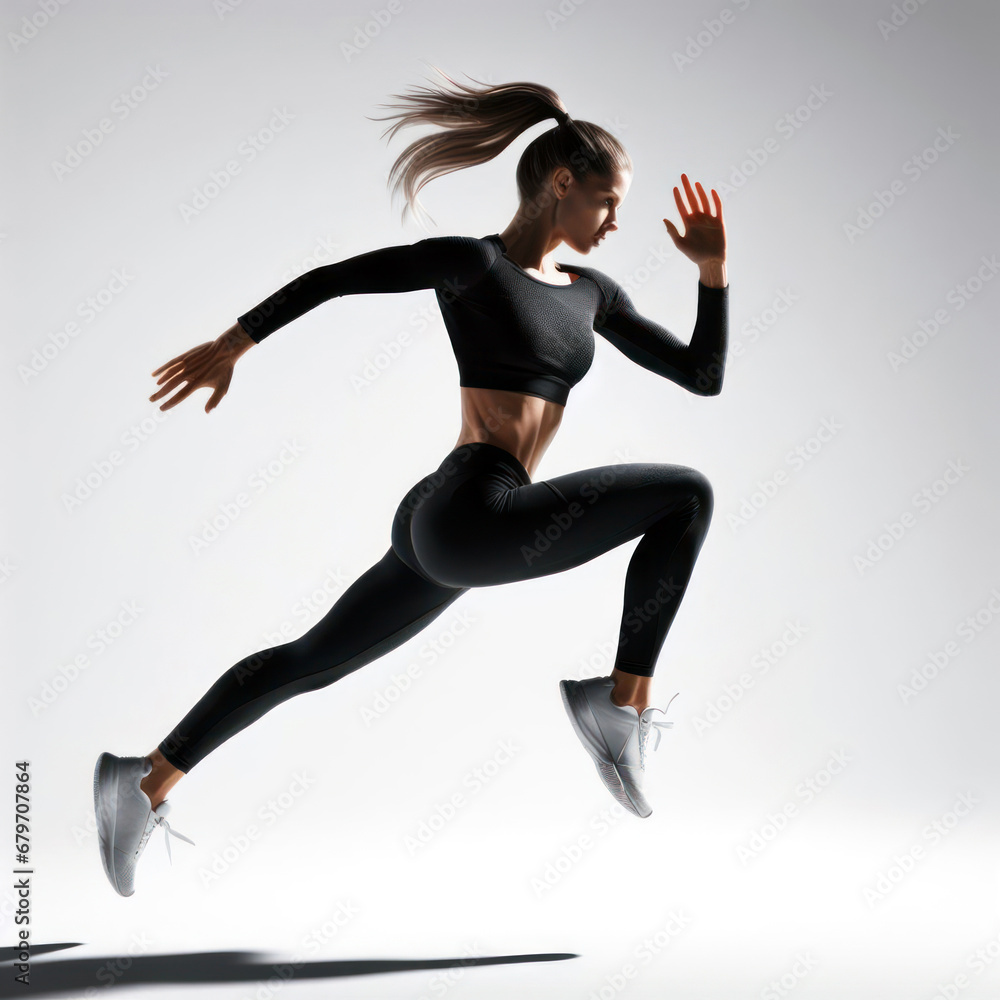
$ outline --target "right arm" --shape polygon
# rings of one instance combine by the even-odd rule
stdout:
[[[381,248],[311,270],[293,280],[238,318],[238,324],[254,343],[259,343],[273,332],[333,297],[352,294],[403,292],[426,288],[446,289],[459,296],[484,271],[488,262],[478,240],[465,237],[431,237],[413,244]]]
[[[216,407],[228,390],[236,360],[255,343],[238,324],[234,324],[214,341],[200,345],[176,357],[153,372],[153,377],[159,376],[157,384],[163,387],[150,397],[150,401],[156,401],[171,392],[184,382],[188,384],[171,399],[160,406],[160,411],[166,411],[187,397],[197,388],[210,387],[213,392],[205,407],[206,414]]]
[[[198,346],[173,359],[152,373],[162,387],[149,400],[156,401],[186,382],[185,387],[159,409],[167,410],[201,387],[210,387],[214,390],[204,409],[209,413],[227,393],[236,359],[271,333],[331,298],[348,294],[408,291],[432,287],[458,296],[484,272],[488,263],[481,241],[466,237],[431,237],[413,244],[378,249],[311,270],[290,282],[243,315],[215,341]]]

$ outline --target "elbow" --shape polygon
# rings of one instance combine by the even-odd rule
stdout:
[[[700,369],[690,381],[687,386],[692,393],[703,396],[716,396],[721,393],[723,384],[723,374],[722,365],[713,364],[704,369]]]
[[[721,370],[703,394],[706,396],[717,396],[721,394],[724,380]]]
[[[694,394],[705,397],[717,396],[721,394],[722,388],[721,379],[717,382],[707,387],[697,387],[689,386],[689,388]]]

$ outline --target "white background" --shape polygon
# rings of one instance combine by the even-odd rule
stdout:
[[[715,3],[398,2],[379,25],[369,5],[278,0],[73,3],[46,17],[40,2],[3,5],[5,331],[2,393],[8,457],[2,533],[6,800],[12,801],[14,760],[32,761],[33,941],[83,943],[48,960],[94,957],[76,984],[82,996],[106,956],[256,949],[335,960],[575,953],[573,960],[474,967],[447,982],[428,969],[296,982],[282,988],[297,996],[608,997],[933,997],[949,984],[966,999],[1000,990],[1000,962],[975,966],[976,949],[1000,955],[996,706],[998,571],[995,371],[996,253],[995,6],[985,2],[822,3]],[[414,131],[381,141],[380,105],[411,86],[437,82],[431,64],[462,80],[544,82],[577,117],[609,128],[629,148],[637,171],[615,235],[585,260],[628,286],[639,309],[688,339],[695,317],[697,271],[665,233],[681,171],[722,194],[729,238],[731,350],[723,395],[699,398],[631,363],[603,340],[535,480],[619,461],[677,462],[703,470],[715,486],[715,519],[656,670],[654,704],[681,692],[647,778],[652,818],[619,817],[562,712],[557,680],[608,672],[632,542],[568,574],[468,593],[418,637],[328,689],[284,703],[201,762],[171,794],[171,822],[197,845],[150,843],[129,900],[106,885],[93,832],[91,777],[97,753],[147,754],[224,670],[286,626],[295,637],[319,619],[340,591],[386,552],[392,515],[404,492],[452,449],[459,432],[458,371],[431,291],[335,299],[284,328],[240,359],[229,395],[207,416],[203,390],[158,420],[150,371],[229,327],[237,316],[309,266],[426,236],[501,232],[516,210],[515,166],[536,125],[491,163],[433,181],[420,196],[437,227],[402,224],[385,176]],[[190,540],[242,491],[253,501],[199,553]],[[457,791],[466,795],[456,815],[415,853],[406,842]],[[241,168],[197,215],[182,212],[230,160]],[[466,782],[505,740],[517,749],[477,793]],[[292,118],[251,160],[245,145],[279,110]],[[80,311],[119,271],[129,280],[89,321]],[[289,443],[299,451],[260,492],[249,484]],[[184,994],[255,996],[256,983],[183,988]],[[81,502],[73,491],[117,450],[122,458]],[[113,126],[87,155],[68,155],[106,117]],[[336,934],[322,933],[341,903],[357,912]],[[10,889],[3,896],[3,946],[14,943]],[[361,714],[389,691],[396,700],[372,722]],[[143,98],[125,117],[113,109],[133,87]],[[404,693],[393,680],[413,663],[421,670]],[[254,824],[261,835],[240,853],[234,847]],[[122,615],[110,646],[94,637]],[[271,823],[267,802],[290,803]],[[357,387],[369,361],[379,377]]]

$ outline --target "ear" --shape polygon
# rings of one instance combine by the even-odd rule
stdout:
[[[559,166],[554,171],[552,177],[552,188],[557,198],[562,199],[568,194],[574,182],[573,174],[566,166]]]

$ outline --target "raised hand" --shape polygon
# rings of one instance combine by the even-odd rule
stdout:
[[[669,219],[663,220],[676,247],[690,259],[700,265],[709,261],[724,261],[726,254],[726,237],[721,200],[715,189],[710,190],[714,199],[715,215],[711,210],[709,200],[700,182],[696,184],[697,194],[693,190],[687,175],[681,174],[690,209],[683,199],[679,188],[675,186],[673,191],[685,231],[683,237]]]

